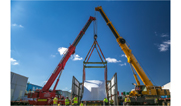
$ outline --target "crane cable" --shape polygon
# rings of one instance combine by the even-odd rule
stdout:
[[[96,22],[97,18],[96,11],[95,14],[94,13],[96,20],[94,22],[94,27],[93,25],[94,29],[93,27],[94,33],[94,37],[96,35],[97,37],[97,20]]]

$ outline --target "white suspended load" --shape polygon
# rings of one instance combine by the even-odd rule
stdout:
[[[84,91],[83,96],[81,101],[103,101],[103,100],[106,96],[106,89],[105,85],[106,87],[105,82],[104,80],[86,80],[84,83]]]

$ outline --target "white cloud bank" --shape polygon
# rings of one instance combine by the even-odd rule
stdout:
[[[61,54],[59,55],[64,55],[68,49],[69,48],[61,47],[57,49],[59,50],[57,51]]]
[[[118,64],[121,66],[126,66],[126,63],[122,64]]]
[[[13,27],[17,27],[24,28],[24,26],[16,24],[17,23],[12,24]]]
[[[14,65],[19,65],[19,63],[17,62],[18,61],[12,58],[10,58],[11,64]]]
[[[65,54],[68,49],[68,48],[63,47],[59,47],[58,50],[58,51],[62,57],[64,54]],[[71,58],[73,61],[82,60],[84,59],[77,54],[73,54]]]
[[[83,60],[84,59],[77,54],[74,54],[73,57],[73,61],[79,60]]]
[[[162,44],[158,45],[158,50],[159,48],[160,52],[163,52],[167,51],[170,45],[170,40],[166,40],[168,41],[164,41]]]
[[[121,62],[121,60],[116,60],[118,59],[108,57],[107,59],[106,57],[106,61],[109,63],[114,63]]]

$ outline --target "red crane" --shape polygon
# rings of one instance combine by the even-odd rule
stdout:
[[[30,92],[28,95],[28,98],[33,98],[33,100],[29,100],[29,104],[34,105],[48,105],[53,104],[53,101],[52,101],[55,96],[58,95],[58,103],[61,102],[61,104],[65,104],[65,99],[61,94],[60,90],[55,90],[57,85],[59,81],[59,79],[64,68],[66,63],[70,57],[71,55],[75,53],[75,49],[80,40],[91,23],[93,21],[97,19],[95,17],[90,16],[89,20],[87,22],[74,41],[70,46],[59,63],[55,69],[51,76],[47,82],[41,90],[37,90],[33,93]],[[54,82],[57,77],[58,75],[58,78],[54,87],[53,91],[50,90],[50,88]]]

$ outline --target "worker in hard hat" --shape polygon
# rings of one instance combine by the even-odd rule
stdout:
[[[77,99],[76,94],[73,99],[74,101],[74,105],[77,105],[78,103],[78,97]]]
[[[59,96],[56,95],[53,100],[53,106],[57,106],[58,102],[58,98],[57,97]]]
[[[81,101],[80,106],[83,106],[83,102],[82,103]]]
[[[105,105],[108,105],[108,101],[107,98],[104,98],[103,103],[104,101]]]
[[[113,101],[111,97],[110,104],[111,105],[113,105],[114,99]]]
[[[167,104],[166,97],[162,103],[162,106],[169,106]]]
[[[128,95],[125,96],[124,104],[126,105],[130,105],[131,100],[130,99]]]
[[[154,101],[157,106],[158,103],[158,99],[155,97]]]
[[[68,95],[65,100],[65,105],[68,106],[69,104],[69,100]]]

